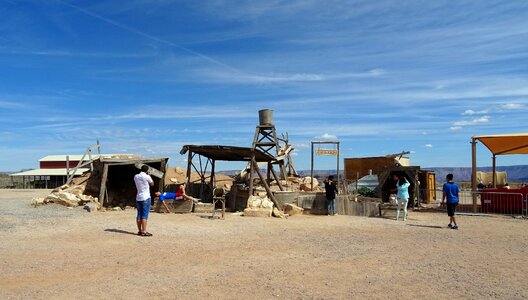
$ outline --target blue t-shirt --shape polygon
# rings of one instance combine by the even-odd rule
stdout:
[[[453,182],[445,182],[443,186],[443,192],[445,193],[446,197],[446,203],[449,203],[454,204],[459,202],[458,196],[459,190],[459,185]]]
[[[175,199],[176,195],[177,194],[169,192],[166,192],[162,193],[159,197],[160,201],[164,201],[166,199]]]

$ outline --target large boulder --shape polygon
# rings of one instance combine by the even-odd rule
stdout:
[[[302,215],[304,211],[304,209],[293,204],[287,203],[285,204],[284,205],[284,213],[289,215],[291,216],[298,215]]]
[[[273,208],[273,202],[266,196],[260,197],[262,196],[250,196],[248,199],[248,207],[251,208],[266,208],[270,209]]]
[[[244,210],[244,214],[242,215],[249,217],[271,217],[273,209],[271,208],[253,208],[249,207]]]
[[[45,201],[69,207],[74,207],[79,206],[79,202],[82,200],[75,195],[71,193],[63,191],[58,191],[60,192],[54,192],[47,196],[44,201]]]
[[[305,191],[312,191],[312,187],[311,189],[312,183],[312,177],[307,176],[309,177],[305,177],[300,180],[300,190]],[[313,178],[313,191],[317,191],[320,189],[319,186],[319,181],[315,178]]]
[[[38,198],[33,198],[31,204],[31,205],[35,207],[46,204],[47,203],[45,198],[37,197]]]

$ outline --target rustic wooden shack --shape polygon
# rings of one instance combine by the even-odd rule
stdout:
[[[154,192],[164,190],[164,177],[167,165],[168,158],[137,158],[125,159],[121,158],[115,159],[109,159],[101,158],[93,161],[93,170],[86,187],[85,194],[94,196],[99,198],[99,202],[106,207],[123,206],[135,206],[136,189],[133,177],[138,174],[142,165],[148,165],[155,185],[151,188],[151,199],[154,199]]]

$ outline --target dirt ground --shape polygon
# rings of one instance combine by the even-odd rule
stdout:
[[[287,219],[267,218],[253,218],[230,215],[224,220],[211,220],[199,214],[152,214],[149,225],[154,237],[137,237],[134,222],[135,210],[89,214],[79,209],[69,209],[53,205],[36,208],[29,206],[32,196],[45,195],[50,191],[0,190],[0,299],[36,298],[45,299],[99,298],[122,299],[137,297],[191,299],[207,298],[222,299],[266,299],[270,298],[311,299],[371,298],[376,299],[441,299],[456,298],[475,299],[488,298],[515,299],[528,298],[528,221],[504,217],[459,216],[459,231],[445,228],[447,216],[437,213],[411,213],[407,223],[387,219],[340,216],[298,216]]]

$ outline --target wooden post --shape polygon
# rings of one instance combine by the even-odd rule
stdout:
[[[254,169],[259,167],[255,164],[257,164],[257,163],[255,159],[255,155],[256,154],[252,153],[251,158],[249,172],[250,170],[249,186],[249,195],[250,197],[253,196],[253,189],[254,173]]]
[[[496,175],[497,177],[496,170],[496,156],[497,155],[493,154],[492,159],[492,182],[493,188],[496,188],[497,184]]]
[[[69,178],[70,167],[70,163],[69,156],[68,154],[66,157],[66,161],[67,177]]]
[[[267,181],[269,185],[271,182],[271,170],[273,167],[271,163],[272,162],[268,162],[267,167]]]
[[[476,145],[477,147],[477,142],[475,138],[472,138],[471,145],[472,143],[472,196],[472,200],[473,212],[477,213],[477,175],[476,177],[477,171],[477,150]]]
[[[102,176],[101,181],[99,197],[99,201],[102,208],[104,205],[104,201],[106,193],[106,189],[107,189],[106,183],[108,175],[108,168],[109,170],[108,164],[104,164]]]
[[[217,162],[213,159],[211,159],[211,175],[210,179],[211,189],[212,192],[216,185],[215,180],[215,164]],[[213,196],[214,198],[214,195]]]
[[[93,172],[93,162],[91,153],[91,149],[88,149],[88,155],[90,163],[90,171]]]
[[[265,189],[270,199],[278,209],[282,209],[281,208],[275,198],[269,186],[266,182],[264,177],[261,173],[258,166],[255,161],[255,170],[257,174],[262,182]],[[254,162],[254,159],[253,160]]]
[[[338,149],[337,158],[337,186],[336,186],[338,191],[339,191],[340,183],[340,142],[337,142],[337,151]]]
[[[313,178],[314,174],[314,144],[315,143],[311,142],[311,173],[311,188],[312,192],[314,188]]]
[[[271,167],[271,171],[275,179],[276,180],[280,190],[283,191],[284,189],[274,169],[272,168]],[[271,166],[271,163],[270,164]]]
[[[98,138],[96,142],[97,148],[97,152],[99,156],[100,159],[101,150],[100,152],[100,143]]]
[[[190,195],[190,188],[191,174],[192,162],[193,158],[192,151],[193,150],[189,149],[187,165],[186,182],[185,192],[189,195]]]

